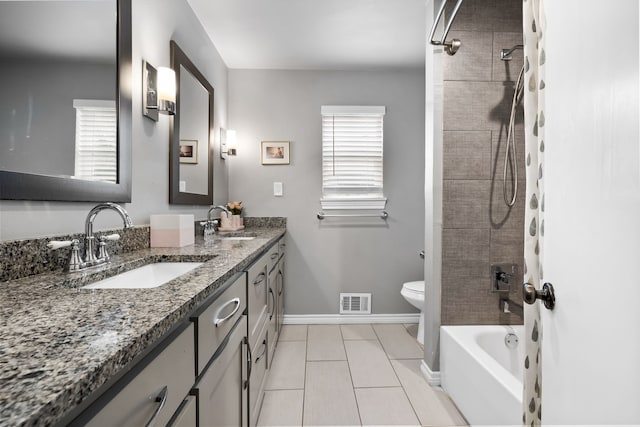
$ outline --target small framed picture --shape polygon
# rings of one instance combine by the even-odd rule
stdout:
[[[261,163],[264,165],[277,165],[290,164],[290,141],[261,141]]]
[[[179,155],[180,163],[194,164],[198,163],[198,140],[180,140],[179,151]]]

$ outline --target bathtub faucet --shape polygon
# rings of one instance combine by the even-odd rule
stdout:
[[[517,264],[505,263],[500,264],[492,264],[491,267],[491,292],[506,293],[507,295],[510,291],[510,282],[512,278],[516,274],[517,268]]]

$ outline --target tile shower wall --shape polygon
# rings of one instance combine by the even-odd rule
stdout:
[[[515,263],[521,268],[523,255],[524,199],[524,135],[522,127],[522,109],[519,110],[516,132],[518,163],[519,192],[516,205],[509,209],[503,201],[503,168],[507,129],[514,86],[523,62],[522,50],[515,51],[511,62],[499,60],[500,50],[522,43],[522,21],[521,2],[517,0],[466,0],[460,9],[449,36],[462,40],[462,46],[455,56],[443,55],[444,98],[443,103],[443,225],[442,282],[442,324],[511,324],[523,322],[518,317],[500,311],[498,294],[491,293],[490,264],[506,262]],[[510,299],[521,303],[520,288],[523,274],[520,270],[518,275],[511,280],[512,288]]]

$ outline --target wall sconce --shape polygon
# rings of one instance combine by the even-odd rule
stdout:
[[[236,130],[227,130],[220,128],[220,158],[226,160],[228,156],[234,156],[237,154],[236,147],[237,146],[236,139]]]
[[[155,121],[158,121],[158,113],[169,115],[175,115],[176,107],[176,77],[173,69],[166,67],[159,67],[157,69],[143,60],[143,115]]]

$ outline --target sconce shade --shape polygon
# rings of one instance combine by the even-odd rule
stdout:
[[[236,132],[235,130],[227,130],[227,138],[226,142],[227,150],[227,154],[230,155],[235,156],[236,154],[237,145]]]
[[[158,113],[169,115],[174,115],[176,110],[176,78],[175,73],[171,68],[161,67],[157,69],[145,61],[143,61],[143,115],[155,121],[158,121]]]
[[[175,114],[176,90],[176,77],[175,72],[173,69],[166,67],[158,67],[158,112],[171,115]]]

